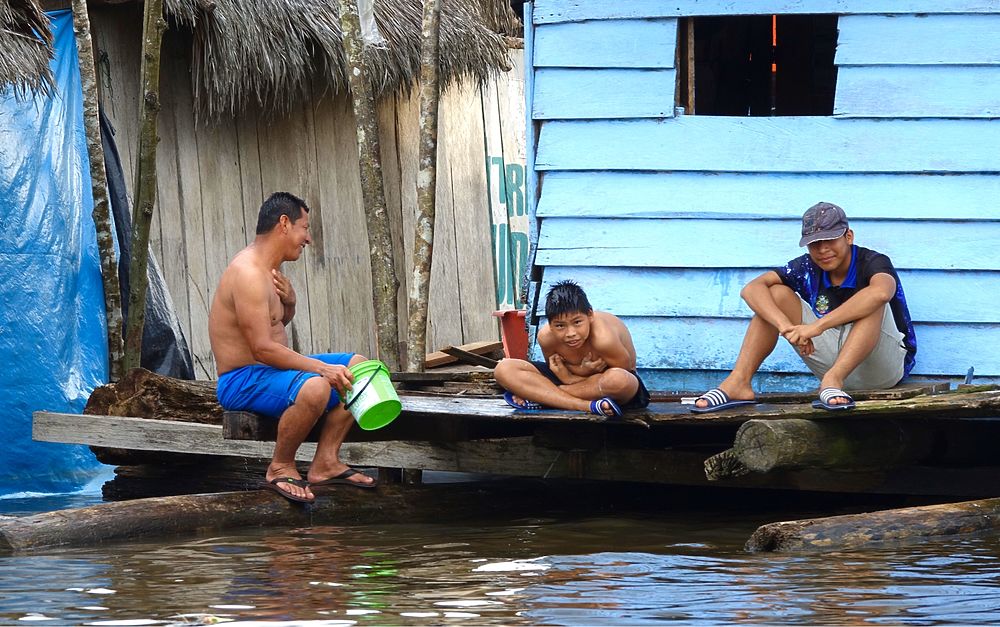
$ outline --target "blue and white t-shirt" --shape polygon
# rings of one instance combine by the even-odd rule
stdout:
[[[815,265],[809,255],[805,254],[790,261],[783,267],[775,269],[784,284],[796,292],[810,306],[817,317],[822,317],[851,298],[856,292],[868,286],[873,275],[880,273],[890,274],[896,281],[896,293],[889,303],[897,329],[902,333],[907,354],[904,360],[904,376],[910,373],[915,363],[916,339],[901,282],[888,256],[853,244],[849,270],[845,280],[838,286],[831,285],[828,273]]]

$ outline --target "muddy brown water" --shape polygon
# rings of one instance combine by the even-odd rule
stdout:
[[[0,556],[0,624],[113,625],[287,624],[292,625],[639,625],[665,624],[716,625],[733,623],[807,625],[983,625],[1000,623],[1000,540],[995,536],[956,538],[879,549],[811,554],[747,554],[741,547],[755,528],[765,522],[892,506],[900,503],[815,496],[808,498],[759,493],[734,498],[723,490],[709,495],[631,487],[643,496],[629,505],[581,502],[575,507],[560,505],[532,515],[477,517],[473,511],[453,521],[446,512],[436,524],[395,523],[363,526],[255,529]],[[97,497],[75,496],[0,501],[1,514],[21,514],[87,504]]]

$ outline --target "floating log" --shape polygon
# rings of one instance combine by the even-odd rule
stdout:
[[[311,505],[292,503],[274,492],[261,490],[144,498],[24,516],[0,517],[0,554],[63,546],[85,546],[117,541],[197,533],[242,527],[277,527],[325,525],[373,524],[451,520],[491,519],[497,516],[528,515],[550,506],[592,511],[596,504],[630,503],[637,497],[620,488],[586,483],[547,483],[523,479],[463,483],[411,485],[382,483],[375,490],[362,490],[347,486],[313,489],[318,499]],[[641,493],[648,496],[648,486]]]
[[[846,420],[826,418],[821,420],[790,419],[782,420],[750,420],[741,425],[735,436],[732,448],[708,459],[705,463],[706,477],[711,480],[742,475],[750,472],[765,473],[777,470],[816,468],[858,471],[885,469],[927,463],[946,463],[965,466],[989,465],[996,459],[993,444],[1000,435],[1000,420],[935,421],[873,419],[869,421]]]
[[[868,513],[773,523],[759,527],[744,546],[748,552],[811,551],[839,550],[878,546],[893,543],[934,537],[963,535],[1000,529],[1000,498],[899,509]]]

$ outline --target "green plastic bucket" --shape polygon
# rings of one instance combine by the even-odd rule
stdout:
[[[400,413],[402,407],[391,381],[388,367],[380,360],[368,360],[349,367],[354,377],[351,390],[347,392],[345,407],[351,412],[359,426],[365,430],[379,429],[391,423]]]

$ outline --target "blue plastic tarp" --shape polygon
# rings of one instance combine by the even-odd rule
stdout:
[[[55,54],[52,66],[57,88],[51,96],[18,101],[10,88],[0,91],[0,300],[0,438],[3,452],[0,456],[0,493],[69,491],[82,486],[101,466],[84,446],[32,442],[32,411],[81,412],[92,390],[107,381],[107,353],[102,284],[92,216],[92,195],[82,109],[82,91],[70,11],[51,12]]]

